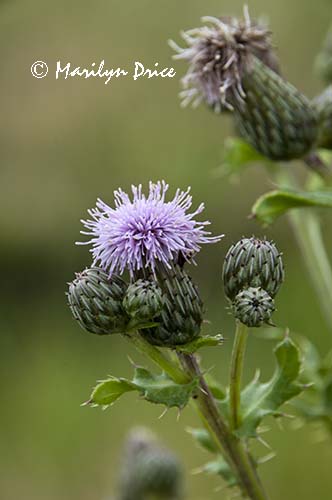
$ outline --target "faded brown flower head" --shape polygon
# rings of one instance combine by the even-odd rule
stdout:
[[[248,8],[244,7],[244,19],[238,19],[234,17],[205,17],[201,19],[207,25],[181,33],[187,45],[184,49],[171,40],[170,45],[177,53],[174,58],[188,60],[189,68],[182,80],[183,90],[181,94],[183,107],[190,103],[196,106],[203,100],[217,112],[227,109],[232,110],[234,99],[241,101],[246,97],[242,85],[242,74],[249,69],[252,56],[255,56],[274,71],[278,73],[278,62],[273,50],[270,30],[261,23],[250,19]]]

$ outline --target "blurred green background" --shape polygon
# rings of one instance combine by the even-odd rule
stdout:
[[[108,411],[81,407],[95,381],[109,374],[128,376],[131,372],[128,355],[139,363],[140,357],[118,337],[101,338],[84,333],[73,321],[65,299],[66,282],[91,261],[87,247],[75,247],[81,227],[80,220],[99,197],[111,203],[114,188],[165,178],[174,190],[191,184],[195,203],[206,201],[206,215],[213,223],[213,232],[227,234],[222,243],[204,248],[192,273],[200,285],[211,322],[206,331],[222,331],[228,340],[223,347],[204,351],[204,362],[220,379],[226,380],[233,326],[225,308],[220,276],[223,257],[230,243],[244,234],[265,234],[247,215],[254,198],[272,186],[262,168],[251,168],[236,185],[214,174],[222,160],[223,140],[231,130],[229,120],[214,115],[202,106],[196,110],[179,108],[179,81],[186,65],[172,61],[167,39],[179,40],[179,30],[198,26],[201,15],[241,14],[242,2],[231,0],[158,0],[41,1],[3,0],[0,5],[1,72],[1,148],[0,201],[1,234],[0,369],[1,380],[0,443],[0,498],[6,500],[104,500],[114,493],[122,440],[131,425],[150,425],[186,463],[188,499],[198,500],[227,498],[227,492],[214,492],[221,482],[215,477],[191,476],[189,472],[210,457],[195,447],[183,428],[196,423],[196,416],[187,408],[178,422],[174,410],[158,421],[163,408],[151,406],[129,394]],[[287,433],[272,423],[267,439],[277,452],[277,458],[260,470],[272,499],[330,500],[332,496],[332,441],[319,435],[311,426]],[[252,16],[266,14],[271,23],[285,75],[311,97],[321,88],[312,71],[313,60],[332,17],[330,0],[259,0],[248,2]],[[323,353],[331,344],[286,219],[282,219],[266,232],[284,252],[288,278],[279,296],[276,321],[314,339]],[[135,59],[148,67],[174,65],[178,74],[172,79],[133,80],[129,77],[111,81],[107,86],[99,79],[54,79],[56,60],[84,67],[104,59],[108,67],[132,68]],[[246,369],[248,379],[260,365],[266,378],[274,367],[270,342],[251,337]],[[31,77],[30,66],[36,59],[47,62],[50,72],[44,80]],[[331,227],[331,218],[324,214],[325,229]]]

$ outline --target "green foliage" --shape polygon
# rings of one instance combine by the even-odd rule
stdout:
[[[157,404],[162,404],[169,408],[174,407],[182,408],[185,407],[198,384],[198,380],[194,380],[187,384],[176,384],[164,372],[160,375],[153,375],[150,371],[143,367],[136,367],[133,379],[132,381],[122,378],[111,377],[102,381],[95,387],[87,404],[94,406],[100,406],[107,407],[111,405],[122,395],[127,392],[138,391],[141,396],[148,401]]]
[[[231,469],[227,463],[220,454],[216,459],[205,464],[200,470],[201,471],[210,474],[216,474],[221,476],[225,481],[229,487],[233,487],[237,485],[238,481]]]
[[[110,377],[109,379],[100,382],[95,388],[92,393],[91,398],[88,402],[90,404],[105,406],[108,406],[112,404],[122,395],[127,392],[135,390],[135,386],[128,381],[124,379],[118,379],[114,377]]]
[[[218,449],[210,434],[206,429],[200,428],[188,428],[187,430],[200,446],[204,449],[212,453],[217,453]]]
[[[287,189],[272,190],[258,198],[252,208],[252,215],[264,224],[271,224],[279,217],[284,214],[290,209],[307,207],[332,208],[332,191],[316,191],[314,192],[298,191]]]
[[[301,375],[301,381],[309,387],[307,389],[300,398],[296,398],[292,403],[297,410],[299,414],[307,420],[311,421],[318,420],[324,421],[332,428],[332,350],[324,358],[320,355],[314,344],[304,337],[298,335],[298,341],[304,356],[303,361],[303,369]]]
[[[222,164],[220,168],[222,175],[229,177],[236,177],[242,173],[246,168],[256,163],[273,164],[259,153],[247,142],[237,137],[230,137],[225,140]]]
[[[287,335],[276,347],[274,351],[277,363],[277,366],[271,379],[265,383],[261,383],[259,379],[259,373],[253,380],[242,392],[241,402],[242,418],[242,422],[240,427],[237,431],[238,435],[244,437],[256,437],[257,433],[257,429],[264,417],[269,416],[279,417],[282,416],[279,409],[286,402],[299,394],[303,390],[303,386],[298,381],[301,365],[300,354],[299,350]]]
[[[215,346],[219,346],[223,344],[224,340],[223,336],[220,334],[213,336],[200,336],[194,340],[186,344],[177,346],[174,348],[178,351],[183,352],[189,354],[193,354],[198,350],[203,347]]]

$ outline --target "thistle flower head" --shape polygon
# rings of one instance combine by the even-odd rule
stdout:
[[[233,17],[203,17],[202,21],[208,23],[204,26],[181,33],[187,45],[185,49],[170,41],[171,46],[177,53],[173,58],[188,60],[189,68],[182,81],[184,89],[182,96],[184,106],[192,102],[194,106],[199,104],[203,99],[218,112],[226,108],[233,109],[232,102],[234,98],[241,101],[246,97],[242,85],[242,74],[250,67],[251,55],[255,56],[274,71],[278,72],[278,63],[273,51],[271,41],[271,32],[263,25],[250,19],[247,7],[245,7],[243,21]]]
[[[259,327],[265,323],[270,324],[272,314],[275,311],[274,302],[271,296],[266,291],[259,287],[260,288],[249,287],[238,294],[235,298],[233,305],[234,316],[244,324],[250,327]]]
[[[84,244],[92,244],[93,265],[99,264],[111,276],[115,271],[121,274],[128,268],[131,276],[136,272],[147,268],[154,273],[159,263],[166,268],[171,268],[173,262],[180,258],[188,260],[200,250],[200,246],[205,243],[213,243],[220,240],[221,236],[212,237],[205,229],[209,222],[197,222],[194,218],[204,210],[204,204],[200,204],[194,212],[188,213],[192,205],[192,199],[189,188],[185,191],[177,190],[172,201],[166,201],[166,195],[169,186],[163,181],[155,183],[149,182],[149,192],[147,196],[142,192],[142,186],[132,186],[132,198],[120,189],[114,192],[115,202],[115,209],[98,199],[95,209],[88,210],[91,219],[81,221],[88,230],[81,233],[90,235],[91,239]]]

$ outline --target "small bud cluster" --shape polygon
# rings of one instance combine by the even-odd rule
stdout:
[[[250,238],[243,238],[235,244],[231,246],[226,255],[223,268],[223,280],[225,293],[232,305],[232,311],[235,317],[244,324],[251,327],[258,327],[265,323],[269,323],[272,315],[275,309],[274,304],[274,298],[278,291],[284,279],[284,270],[281,255],[278,251],[274,243],[266,240],[261,240],[254,237]]]
[[[190,342],[198,336],[203,318],[202,304],[197,288],[193,283],[190,277],[180,266],[174,265],[170,270],[157,273],[149,279],[138,279],[129,285],[121,278],[114,274],[110,277],[101,269],[93,267],[77,274],[75,280],[69,284],[68,297],[68,302],[74,317],[84,329],[92,333],[102,335],[125,332],[136,330],[151,344],[170,347]]]

